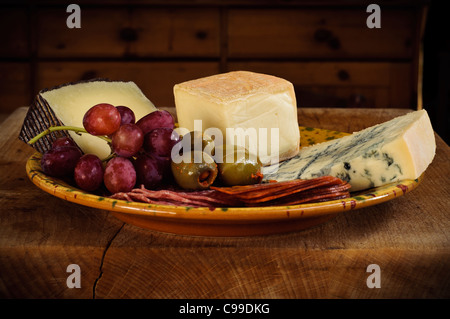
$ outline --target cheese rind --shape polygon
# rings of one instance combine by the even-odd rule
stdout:
[[[245,131],[251,129],[256,133],[258,141],[258,156],[263,165],[272,164],[295,156],[299,152],[300,134],[298,127],[296,98],[292,83],[283,79],[274,76],[244,71],[236,71],[211,76],[181,83],[174,86],[174,93],[177,116],[180,127],[185,128],[190,131],[194,131],[194,120],[201,120],[202,129],[217,128],[222,132],[224,141],[227,137],[226,133],[227,129],[236,129],[240,128]],[[278,138],[277,138],[274,130],[278,130]],[[263,129],[268,135],[262,134]]]
[[[327,175],[338,177],[350,183],[352,192],[369,188],[376,187],[406,179],[416,179],[423,173],[434,158],[436,147],[434,133],[426,110],[420,110],[405,115],[341,138],[308,147],[302,148],[297,156],[278,165],[273,165],[263,169],[264,179],[282,181],[297,179],[307,179]]]
[[[107,103],[117,106],[121,105],[129,107],[135,114],[136,120],[157,109],[154,105],[142,92],[134,82],[109,81],[97,80],[64,85],[50,90],[45,90],[39,93],[41,100],[45,101],[54,113],[58,120],[64,125],[68,126],[83,127],[83,118],[85,113],[93,106],[100,103]],[[69,132],[70,135],[83,152],[97,155],[101,158],[105,158],[110,154],[111,150],[108,144],[103,140],[88,134],[83,134],[79,135],[73,132]]]

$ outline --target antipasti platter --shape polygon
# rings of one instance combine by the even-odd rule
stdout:
[[[143,228],[177,234],[209,236],[244,236],[272,234],[306,229],[323,223],[333,218],[339,213],[379,204],[403,196],[417,187],[423,178],[408,180],[360,192],[346,199],[327,202],[276,207],[272,206],[255,208],[247,207],[230,208],[224,207],[214,209],[197,207],[162,205],[155,205],[114,199],[85,192],[62,180],[45,175],[40,167],[41,154],[37,151],[27,162],[26,166],[27,174],[32,182],[38,187],[52,195],[77,204],[109,211],[121,220]],[[306,145],[312,141],[317,143],[348,134],[333,131],[307,128],[300,128]]]
[[[26,162],[27,175],[33,183],[47,193],[73,203],[108,211],[122,221],[143,228],[175,234],[207,236],[253,236],[303,230],[328,221],[340,213],[375,205],[406,195],[420,185],[425,171],[435,155],[434,135],[426,110],[416,111],[355,133],[299,126],[296,99],[292,84],[286,80],[263,74],[239,71],[202,78],[175,85],[174,92],[177,117],[176,121],[168,112],[161,111],[146,98],[134,83],[99,80],[68,84],[40,92],[25,119],[19,138],[37,150]],[[239,143],[238,129],[244,132],[243,146],[222,142],[231,127]]]

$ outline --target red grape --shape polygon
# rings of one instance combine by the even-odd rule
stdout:
[[[159,157],[155,156],[159,164],[161,174],[162,174],[164,182],[170,182],[170,181],[172,178],[171,164],[171,160],[170,156],[168,157]]]
[[[52,146],[53,149],[60,147],[67,147],[65,146],[77,147],[76,143],[70,138],[68,137],[60,137],[53,141]]]
[[[93,191],[99,188],[103,181],[103,166],[101,161],[96,155],[92,154],[84,154],[79,160],[74,170],[74,178],[77,185],[82,189],[86,191]]]
[[[140,127],[144,134],[144,135],[156,128],[164,127],[174,129],[174,120],[172,116],[168,111],[162,110],[157,110],[151,113],[150,113],[138,120],[136,124]]]
[[[147,189],[152,189],[156,187],[161,183],[163,179],[164,169],[161,164],[158,158],[150,154],[142,153],[136,159],[134,163],[137,175],[137,185],[144,185]]]
[[[118,130],[113,134],[111,143],[113,150],[117,155],[125,157],[130,157],[136,154],[141,148],[143,144],[144,136],[141,129],[135,124],[129,124],[121,125]]]
[[[93,135],[109,135],[113,133],[120,127],[121,123],[121,116],[119,110],[111,104],[103,103],[94,106],[89,109],[85,114],[83,120],[83,125],[87,132]]]
[[[116,107],[119,112],[121,116],[121,125],[127,124],[132,123],[130,124],[135,124],[135,115],[133,111],[129,108],[125,106],[116,106]]]
[[[131,191],[134,187],[136,183],[136,171],[132,163],[129,159],[121,157],[115,157],[107,162],[104,174],[104,183],[107,189],[112,193],[123,192],[127,192]]]
[[[82,155],[81,151],[78,148],[69,146],[62,146],[54,149],[50,149],[44,153],[41,159],[41,167],[44,173],[51,176],[58,177],[64,177],[73,174],[76,165],[79,159]]]
[[[143,145],[144,150],[159,157],[170,157],[173,146],[180,140],[180,138],[177,132],[170,128],[156,128],[151,131],[145,135]]]

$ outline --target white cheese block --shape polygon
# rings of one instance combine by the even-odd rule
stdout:
[[[201,120],[201,125],[203,132],[209,128],[218,128],[221,132],[224,143],[227,138],[233,139],[234,143],[245,147],[258,156],[263,165],[273,164],[295,156],[299,152],[300,134],[298,126],[296,98],[293,86],[289,81],[274,76],[244,71],[237,71],[210,76],[174,85],[174,93],[177,116],[180,127],[192,132],[195,128],[195,120]],[[235,134],[239,136],[235,139],[230,130],[227,136],[227,129],[233,129]],[[256,138],[247,138],[255,134]],[[238,135],[240,128],[243,135]]]
[[[404,115],[344,137],[308,147],[302,148],[297,156],[278,165],[272,165],[263,169],[264,179],[282,181],[297,179],[309,179],[326,175],[334,176],[348,182],[351,186],[351,192],[379,186],[406,179],[416,179],[423,173],[434,158],[436,147],[434,134],[430,120],[425,109]]]
[[[142,92],[135,83],[131,82],[107,81],[90,81],[88,82],[81,82],[74,84],[66,85],[40,93],[41,97],[46,101],[53,111],[58,119],[65,125],[70,126],[83,127],[83,118],[88,109],[97,104],[102,103],[108,103],[117,106],[121,105],[129,107],[135,113],[136,121],[147,114],[157,110],[153,104]],[[77,135],[73,132],[69,132],[71,136],[84,153],[90,153],[95,154],[102,159],[109,155],[111,150],[108,144],[103,139],[86,134]]]

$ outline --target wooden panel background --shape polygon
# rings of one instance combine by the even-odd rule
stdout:
[[[31,69],[29,63],[17,62],[8,62],[10,63],[0,62],[0,112],[7,113],[12,112],[21,105],[29,105],[30,85],[30,77]]]
[[[27,10],[15,8],[7,10],[5,10],[0,7],[0,38],[2,42],[0,46],[0,58],[11,57],[27,57],[29,53],[28,22],[28,14]]]
[[[82,10],[82,27],[78,29],[70,29],[64,28],[66,21],[66,15],[62,14],[60,9],[39,10],[38,14],[39,32],[38,53],[40,57],[58,58],[63,57],[101,57],[105,58],[134,56],[138,57],[153,56],[165,57],[169,56],[188,57],[219,57],[219,11],[211,9],[197,9],[131,8],[113,8],[88,8]]]
[[[366,25],[366,6],[353,3],[329,6],[301,1],[270,4],[266,2],[250,5],[244,1],[210,1],[180,5],[177,1],[158,2],[147,0],[128,4],[120,1],[91,4],[81,3],[81,29],[69,29],[66,25],[67,14],[65,5],[49,2],[18,3],[13,6],[0,5],[0,37],[5,40],[0,48],[0,113],[8,113],[18,107],[30,104],[35,95],[42,89],[68,82],[97,77],[108,77],[114,80],[124,79],[135,81],[155,104],[168,106],[174,103],[172,90],[175,83],[221,72],[243,69],[269,73],[283,77],[294,83],[300,107],[365,107],[416,108],[418,104],[418,80],[421,69],[419,57],[423,7],[420,3],[383,5],[382,29],[369,29]]]
[[[255,14],[252,9],[238,9],[229,11],[229,57],[245,57],[324,58],[411,58],[413,54],[413,42],[415,35],[414,25],[415,21],[414,12],[408,11],[383,9],[382,18],[382,27],[378,29],[369,29],[366,25],[367,14],[358,9],[333,10],[329,9],[278,10],[264,9]]]

